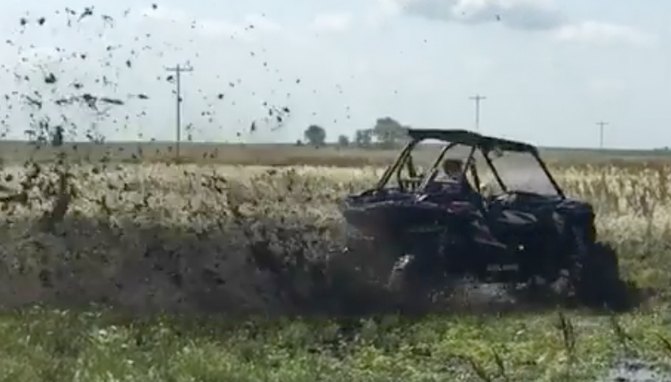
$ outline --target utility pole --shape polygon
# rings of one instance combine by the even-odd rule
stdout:
[[[608,125],[608,122],[600,121],[596,123],[599,127],[600,146],[600,149],[603,149],[604,133],[604,126]]]
[[[474,96],[470,97],[470,99],[475,101],[475,121],[476,131],[480,133],[480,103],[481,101],[486,99],[486,97],[478,94]]]
[[[176,73],[176,159],[179,160],[180,156],[181,129],[181,106],[182,102],[181,91],[181,72],[190,72],[194,69],[190,67],[183,67],[178,64],[176,67],[170,68],[166,68],[167,71],[174,72]]]

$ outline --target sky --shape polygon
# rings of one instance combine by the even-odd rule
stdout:
[[[605,121],[604,146],[612,148],[655,148],[670,145],[671,108],[666,107],[671,95],[671,41],[671,1],[591,0],[210,0],[164,0],[70,1],[4,0],[0,20],[0,116],[6,138],[26,138],[26,130],[63,124],[72,140],[98,134],[110,140],[172,140],[175,135],[175,82],[166,68],[181,64],[194,69],[182,75],[182,138],[196,141],[259,142],[296,142],[311,123],[324,127],[331,142],[343,134],[352,137],[357,129],[373,128],[377,118],[389,116],[410,127],[475,129],[475,106],[470,97],[479,93],[487,98],[481,102],[480,132],[525,141],[544,146],[595,147],[599,145],[598,121]],[[92,104],[81,97],[85,94],[95,97]]]

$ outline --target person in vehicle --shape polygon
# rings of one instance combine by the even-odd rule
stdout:
[[[473,190],[467,179],[463,170],[463,161],[459,159],[453,159],[450,158],[443,160],[441,168],[442,170],[433,181],[432,185],[434,189],[438,188],[445,189],[458,188],[466,192],[473,192]]]
[[[443,173],[449,180],[458,180],[462,175],[463,162],[459,159],[448,159],[443,159],[442,166]]]

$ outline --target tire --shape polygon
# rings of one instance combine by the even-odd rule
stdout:
[[[410,275],[409,275],[411,263],[415,259],[410,255],[406,255],[397,260],[389,275],[387,284],[387,288],[390,292],[395,293],[400,293],[404,291],[407,291],[410,283]]]
[[[615,250],[609,245],[601,243],[593,243],[589,248],[589,252],[583,257],[579,276],[576,287],[576,294],[582,302],[590,306],[599,307],[603,307],[613,310],[621,310],[626,308],[628,304],[627,299],[627,288],[625,283],[620,279],[618,258]]]
[[[391,294],[397,308],[404,312],[413,313],[421,312],[427,309],[431,302],[432,282],[433,277],[422,272],[419,261],[412,255],[404,255],[395,263],[389,275],[387,283],[387,289]]]
[[[366,277],[372,280],[379,280],[383,283],[386,276],[394,263],[394,259],[398,256],[391,244],[374,237],[368,237],[362,234],[358,229],[348,226],[347,231],[346,255],[349,260],[348,265],[355,268],[359,272]]]

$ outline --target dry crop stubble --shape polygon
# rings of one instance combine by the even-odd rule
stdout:
[[[11,195],[24,191],[26,195],[25,203],[6,201],[2,234],[4,243],[10,243],[3,248],[3,274],[8,282],[1,300],[6,307],[38,302],[66,303],[71,305],[101,302],[136,309],[161,309],[191,311],[212,310],[238,312],[282,309],[271,275],[258,269],[252,261],[250,251],[262,244],[264,249],[284,261],[292,262],[287,253],[306,252],[310,260],[323,255],[325,246],[336,242],[339,231],[338,213],[333,207],[339,195],[356,189],[357,172],[334,171],[334,177],[320,169],[307,168],[277,169],[253,167],[148,164],[144,165],[93,164],[68,166],[55,164],[6,167],[3,173]],[[68,185],[61,193],[67,193],[66,213],[54,214],[59,208],[59,173],[67,173]],[[50,225],[40,224],[47,216],[52,221]],[[24,181],[32,173],[34,179],[30,185]],[[361,170],[358,178],[364,178],[368,170]]]
[[[138,309],[245,311],[277,311],[282,309],[277,282],[291,282],[291,292],[305,299],[315,282],[312,267],[299,265],[292,281],[274,279],[272,268],[296,263],[296,253],[310,262],[317,262],[339,245],[343,232],[343,222],[337,209],[340,197],[371,185],[380,175],[380,168],[338,168],[303,166],[279,167],[212,165],[126,164],[51,164],[5,167],[3,176],[9,189],[27,190],[27,203],[4,202],[2,238],[7,245],[3,248],[2,270],[9,282],[1,301],[8,306],[47,301],[65,303],[103,302]],[[603,239],[615,243],[619,250],[624,274],[647,287],[658,288],[669,283],[669,263],[663,259],[671,229],[671,209],[667,195],[669,167],[593,165],[555,166],[553,170],[568,194],[586,199],[596,205],[598,229]],[[69,173],[67,212],[54,217],[58,196],[59,173]],[[36,167],[41,169],[30,186],[26,186],[25,179]],[[48,228],[38,223],[46,217],[57,220]],[[265,270],[257,268],[258,260],[266,262]]]

